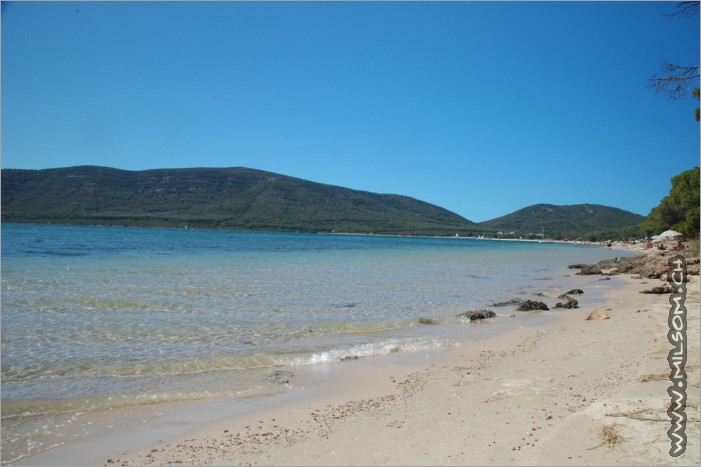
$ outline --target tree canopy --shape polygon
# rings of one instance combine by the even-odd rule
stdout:
[[[698,238],[699,234],[700,172],[698,166],[671,178],[672,187],[668,196],[664,197],[657,208],[653,208],[643,225],[643,229],[649,233],[659,233],[670,228],[678,231],[690,238]]]

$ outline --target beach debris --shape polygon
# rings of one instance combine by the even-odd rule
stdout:
[[[456,315],[456,318],[462,319],[466,319],[470,321],[480,320],[485,319],[492,318],[496,317],[496,313],[490,310],[477,310],[473,311],[469,311],[461,313]]]
[[[674,292],[674,288],[668,284],[665,284],[661,286],[657,286],[650,289],[640,291],[640,293],[645,294],[663,294],[672,293]]]
[[[549,310],[548,306],[542,302],[530,300],[526,300],[521,303],[517,309],[519,311],[524,311],[545,310]]]
[[[601,429],[600,433],[606,444],[612,446],[619,443],[623,441],[624,439],[620,432],[618,423],[613,423],[611,424],[604,425]]]
[[[668,380],[670,375],[668,371],[664,373],[656,374],[647,374],[640,377],[639,381],[642,382],[648,382],[655,381]]]
[[[419,324],[430,325],[435,325],[439,324],[439,321],[437,319],[429,318],[419,318],[418,321]]]
[[[554,307],[555,308],[571,309],[578,308],[578,301],[575,299],[566,295],[564,295],[557,298],[565,299],[567,301],[563,303],[558,302]]]
[[[580,295],[584,293],[581,289],[573,289],[569,291],[568,290],[567,295]]]
[[[602,426],[599,432],[600,437],[604,440],[602,442],[594,446],[589,448],[585,448],[586,451],[594,450],[607,444],[611,447],[618,443],[622,442],[624,439],[619,430],[619,426],[617,423],[613,423]]]
[[[610,317],[606,312],[596,309],[591,311],[585,316],[585,320],[602,320],[609,319]]]
[[[359,359],[359,356],[357,355],[353,355],[355,356],[345,356],[340,359],[340,361],[357,360]]]
[[[274,384],[289,384],[294,374],[293,372],[284,370],[277,370],[268,375],[268,381]]]

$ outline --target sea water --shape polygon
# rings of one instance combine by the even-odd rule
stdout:
[[[600,246],[449,238],[421,238],[202,230],[19,224],[2,224],[2,410],[4,463],[48,447],[38,440],[60,430],[61,425],[92,411],[172,401],[245,394],[291,378],[297,368],[339,364],[345,360],[446,348],[470,337],[473,325],[455,316],[462,312],[487,307],[495,301],[528,297],[544,291],[554,297],[563,291],[553,277],[562,276],[568,263],[592,263],[613,254]]]

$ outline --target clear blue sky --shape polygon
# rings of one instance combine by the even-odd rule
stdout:
[[[691,97],[674,102],[647,88],[648,78],[660,72],[665,61],[683,65],[699,64],[699,19],[665,18],[675,4],[662,2],[537,3],[533,2],[375,3],[140,3],[56,3],[2,2],[2,167],[36,169],[91,164],[134,170],[169,167],[250,167],[361,190],[407,195],[445,207],[473,221],[484,221],[535,203],[569,204],[596,203],[614,206],[645,215],[669,192],[671,176],[699,164],[699,125],[692,117],[696,103]]]

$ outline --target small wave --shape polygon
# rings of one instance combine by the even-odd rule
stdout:
[[[386,356],[398,352],[412,352],[425,351],[439,348],[443,346],[443,343],[435,339],[413,339],[409,340],[391,339],[385,342],[361,344],[346,348],[338,348],[291,358],[289,357],[280,357],[276,362],[282,366],[307,366],[327,364],[348,360],[353,360],[361,358],[378,357]]]

